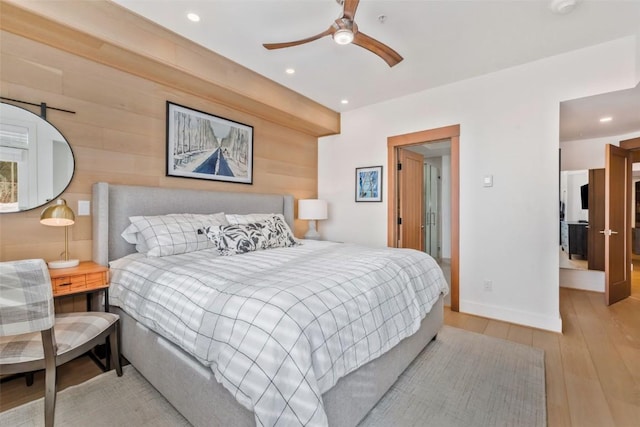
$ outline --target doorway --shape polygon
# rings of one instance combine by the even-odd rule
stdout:
[[[387,142],[388,148],[388,186],[390,195],[388,206],[388,247],[403,247],[401,241],[402,231],[401,224],[398,224],[400,217],[399,213],[403,207],[399,194],[399,186],[400,182],[398,172],[399,156],[401,151],[410,147],[440,143],[445,140],[450,141],[450,211],[447,219],[450,224],[450,250],[451,254],[450,271],[450,295],[451,311],[459,311],[459,141],[460,125],[454,125],[445,127],[389,137]],[[422,188],[424,175],[420,173],[420,180],[413,184]]]

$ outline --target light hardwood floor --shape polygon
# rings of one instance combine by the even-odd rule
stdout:
[[[602,294],[568,289],[560,289],[560,301],[564,332],[558,334],[445,310],[445,323],[451,326],[520,343],[545,350],[548,426],[600,427],[607,426],[631,427],[639,425],[640,415],[640,273],[635,273],[632,297],[609,307],[604,305]],[[23,379],[12,380],[0,386],[0,412],[44,395],[42,374],[37,374],[33,387],[26,387]],[[101,373],[89,358],[83,357],[69,363],[60,370],[59,378],[60,390]]]
[[[563,335],[449,311],[445,311],[445,324],[543,349],[545,355],[548,426],[600,427],[605,426],[640,426],[640,301],[639,294],[611,306],[605,306],[603,294],[562,288],[560,292],[561,315],[563,320]]]

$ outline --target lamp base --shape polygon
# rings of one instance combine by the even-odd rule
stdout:
[[[69,260],[62,260],[52,261],[48,262],[48,267],[52,269],[69,268],[79,265],[79,260],[77,259],[73,259]]]
[[[321,237],[316,228],[316,221],[314,220],[309,220],[308,226],[308,230],[306,234],[304,236],[305,239],[316,240],[320,240],[320,236]]]

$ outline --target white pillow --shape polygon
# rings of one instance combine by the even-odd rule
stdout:
[[[146,244],[144,239],[139,232],[137,226],[131,223],[121,234],[125,241],[136,246],[136,251],[140,253],[147,253],[149,249]]]
[[[172,214],[156,216],[135,216],[129,217],[131,224],[125,229],[121,235],[128,242],[136,245],[137,251],[153,257],[181,254],[216,247],[213,243],[202,234],[198,234],[198,230],[206,226],[221,225],[227,225],[228,223],[223,212],[214,214]]]

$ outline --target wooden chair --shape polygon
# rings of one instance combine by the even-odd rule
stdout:
[[[119,345],[119,316],[113,313],[93,312],[71,313],[55,315],[51,282],[46,263],[40,259],[0,262],[0,375],[13,374],[45,369],[45,427],[54,426],[56,391],[56,367],[83,354],[104,341],[108,335],[110,340],[112,361],[118,376],[122,375]]]

